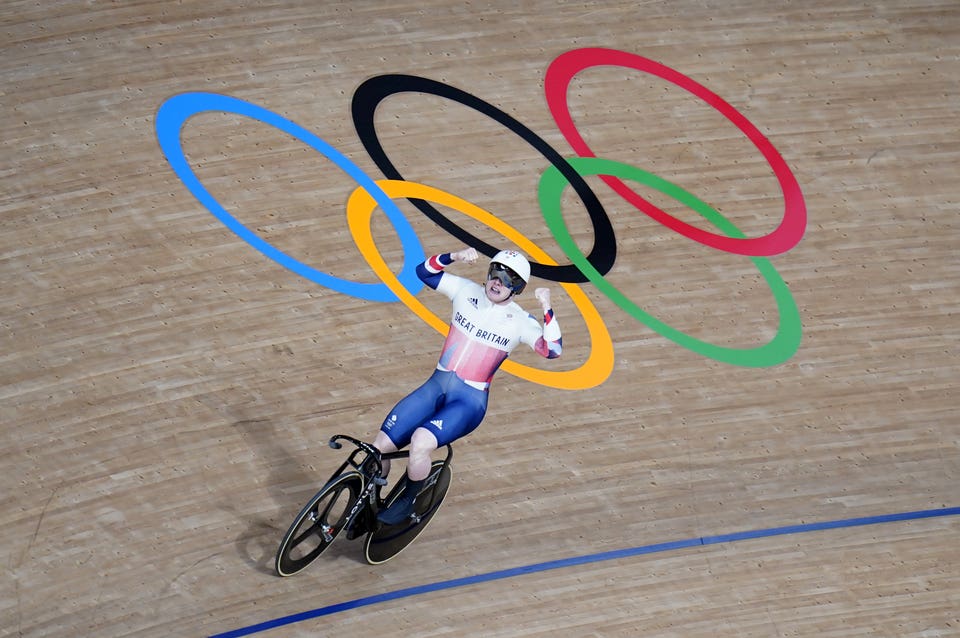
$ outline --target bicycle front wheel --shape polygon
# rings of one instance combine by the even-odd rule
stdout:
[[[354,471],[339,475],[333,479],[311,498],[291,524],[279,546],[275,561],[276,572],[281,576],[291,576],[301,571],[316,559],[330,545],[346,524],[351,509],[356,502],[363,488],[363,481],[359,473]]]

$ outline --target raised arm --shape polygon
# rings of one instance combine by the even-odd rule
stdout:
[[[540,303],[543,313],[543,334],[536,342],[534,350],[543,357],[550,359],[558,358],[562,352],[562,338],[559,324],[556,320],[551,303],[550,289],[546,288],[537,288],[534,292],[535,296]]]
[[[475,248],[470,247],[456,252],[448,253],[443,253],[431,256],[424,262],[418,266],[416,271],[419,278],[432,289],[437,289],[444,270],[448,266],[455,262],[474,263],[478,258],[478,253]]]

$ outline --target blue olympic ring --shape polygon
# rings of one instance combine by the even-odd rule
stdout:
[[[371,301],[384,302],[398,301],[397,296],[383,283],[357,283],[338,278],[300,262],[271,245],[241,223],[222,206],[206,189],[194,173],[185,157],[179,133],[187,119],[200,112],[211,111],[230,113],[255,119],[291,135],[328,158],[374,198],[393,225],[401,242],[404,256],[403,268],[398,277],[406,289],[415,294],[423,288],[423,284],[416,274],[416,267],[426,259],[422,245],[414,230],[393,200],[364,172],[340,152],[319,137],[287,119],[261,107],[224,95],[201,92],[178,94],[164,102],[157,114],[156,128],[159,144],[172,168],[194,196],[213,214],[235,234],[269,258],[301,276],[338,292]]]

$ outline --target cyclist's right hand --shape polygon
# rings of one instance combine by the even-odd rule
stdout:
[[[474,263],[479,257],[478,251],[473,246],[459,251],[450,253],[451,257],[454,261],[469,263]]]

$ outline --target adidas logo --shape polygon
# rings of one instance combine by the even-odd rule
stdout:
[[[437,419],[429,421],[431,424],[437,427],[438,430],[442,430],[443,426],[443,422],[442,419]]]
[[[473,307],[478,308],[478,298],[468,298],[468,300],[471,304]]]

